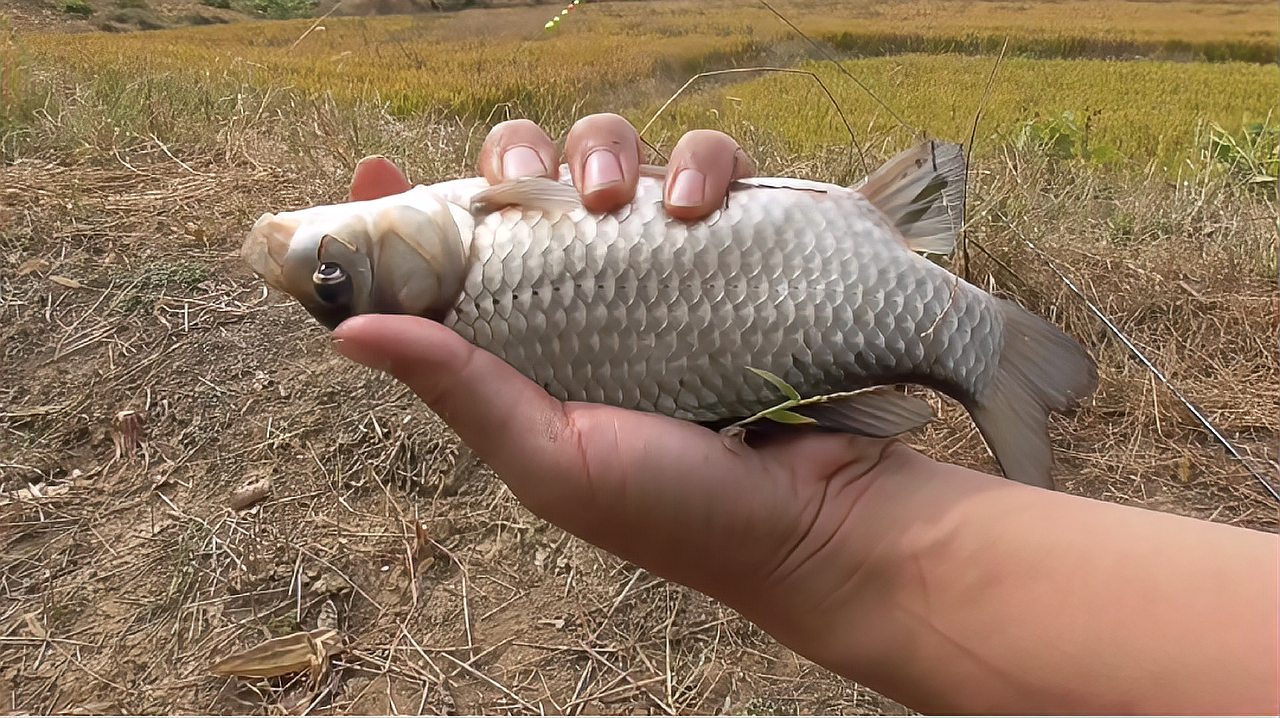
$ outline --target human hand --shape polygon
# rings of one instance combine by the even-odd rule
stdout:
[[[403,381],[489,465],[532,513],[628,561],[717,598],[802,655],[924,713],[1276,713],[1280,552],[1277,536],[1047,491],[932,460],[902,443],[828,434],[792,436],[749,448],[689,422],[601,405],[559,402],[510,366],[437,323],[411,316],[360,315],[340,325],[333,335],[341,354]],[[614,115],[595,115],[574,125],[564,148],[571,174],[588,208],[607,212],[633,197],[641,152],[633,126]],[[751,162],[732,139],[718,132],[686,133],[671,155],[665,195],[668,214],[690,221],[704,217],[723,202],[730,179],[751,174]],[[559,154],[541,129],[523,120],[495,127],[480,154],[480,171],[491,183],[530,173],[558,177]],[[410,188],[394,164],[377,157],[361,163],[352,178],[351,199],[371,199]],[[678,189],[687,168],[703,173],[702,196],[689,200]],[[615,154],[618,171],[591,151],[602,148]]]
[[[479,172],[492,184],[521,177],[536,176],[560,179],[560,164],[566,161],[587,210],[604,213],[620,208],[634,197],[643,151],[638,133],[628,121],[615,114],[590,115],[576,122],[566,137],[564,157],[543,129],[526,119],[509,120],[493,127],[482,146],[478,162]],[[684,134],[670,154],[664,195],[666,211],[673,217],[688,221],[703,219],[723,203],[731,181],[754,175],[755,166],[748,154],[727,134],[710,130],[694,130]],[[355,170],[349,196],[351,200],[370,199],[409,190],[410,184],[399,168],[383,157],[370,157],[361,162]]]
[[[818,607],[838,600],[840,585],[858,573],[861,559],[855,543],[839,538],[858,498],[878,475],[925,469],[932,463],[901,444],[831,435],[814,435],[771,442],[767,448],[751,449],[691,423],[602,405],[560,402],[500,359],[473,346],[440,324],[407,316],[363,316],[347,321],[334,334],[340,352],[357,361],[387,371],[411,387],[510,488],[533,513],[598,546],[666,578],[694,587],[735,607],[775,634],[792,635],[803,645],[830,629],[831,614],[815,618]],[[588,209],[609,212],[633,198],[643,149],[634,126],[618,115],[604,114],[583,118],[569,131],[563,156]],[[695,130],[684,135],[671,153],[664,196],[668,213],[686,220],[699,220],[723,204],[730,181],[752,175],[754,164],[733,139],[719,131]],[[496,125],[480,150],[479,171],[492,183],[529,175],[559,177],[560,153],[542,128],[524,119]],[[386,159],[362,161],[353,175],[351,199],[369,199],[409,189],[403,173]]]

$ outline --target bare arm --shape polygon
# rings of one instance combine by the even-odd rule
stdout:
[[[905,448],[889,458],[856,503],[841,539],[866,548],[865,562],[853,577],[831,577],[831,591],[808,614],[842,616],[838,632],[816,621],[799,628],[793,637],[806,655],[919,711],[956,713],[1215,713],[1280,714],[1280,536],[1031,488],[977,472],[934,462]],[[825,568],[813,564],[803,570],[821,573]]]
[[[405,382],[489,464],[533,513],[619,556],[724,601],[801,654],[920,711],[951,713],[1280,713],[1280,536],[1048,492],[932,460],[900,443],[811,435],[758,450],[730,449],[717,434],[683,422],[596,405],[560,404],[509,366],[436,323],[409,317],[364,316],[345,323],[336,333],[341,353]],[[635,130],[619,117],[596,115],[576,124],[564,150],[587,203],[602,210],[626,201],[636,170]],[[672,153],[667,211],[689,219],[704,215],[718,205],[731,179],[751,171],[735,142],[721,133],[688,133]],[[507,149],[526,148],[517,175],[555,166],[560,153],[536,125],[516,121],[497,126],[481,152],[480,169],[491,182],[505,177]],[[405,190],[409,184],[396,167],[379,160],[363,163],[353,179],[353,199]],[[620,173],[587,156],[602,148],[619,148]],[[674,181],[688,167],[699,169],[696,183]]]

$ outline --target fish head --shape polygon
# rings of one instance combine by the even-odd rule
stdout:
[[[261,216],[250,229],[240,255],[268,285],[294,298],[319,323],[331,331],[351,317],[367,313],[409,314],[440,321],[455,304],[462,291],[465,271],[465,251],[459,228],[443,205],[436,211],[408,204],[358,206],[352,202],[346,212],[331,211],[338,205]]]

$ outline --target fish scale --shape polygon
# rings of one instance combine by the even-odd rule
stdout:
[[[804,192],[780,193],[758,188],[744,189],[710,221],[689,226],[663,216],[661,182],[642,179],[627,210],[597,219],[580,211],[559,216],[508,207],[476,223],[471,241],[471,265],[460,301],[443,322],[476,345],[499,355],[561,400],[602,400],[627,408],[666,413],[697,422],[755,413],[779,402],[778,389],[746,371],[749,366],[774,372],[806,396],[862,388],[873,378],[924,376],[980,392],[990,380],[992,365],[984,351],[961,357],[969,335],[999,337],[997,311],[962,285],[950,296],[951,273],[902,251],[900,241],[866,220],[867,202],[855,193],[819,198]],[[583,306],[579,316],[607,319],[580,328],[598,335],[599,345],[568,344],[555,339],[569,328],[567,308]],[[929,337],[924,334],[941,314],[942,320]],[[677,391],[671,395],[669,377],[676,377]]]
[[[639,176],[633,200],[611,214],[587,212],[564,166],[559,179],[529,178],[491,186],[481,178],[452,180],[377,199],[262,215],[246,238],[241,255],[271,286],[291,294],[329,330],[359,313],[409,313],[441,322],[478,347],[489,351],[560,399],[601,403],[719,426],[735,425],[779,403],[782,390],[750,369],[771,371],[806,398],[869,388],[852,396],[793,408],[791,419],[810,422],[820,429],[877,437],[898,436],[934,418],[929,404],[893,389],[894,384],[920,384],[942,392],[963,403],[1007,477],[1052,489],[1048,415],[1076,408],[1097,386],[1097,365],[1077,341],[1016,303],[995,297],[918,254],[951,252],[963,217],[965,161],[959,144],[926,141],[892,158],[854,188],[787,178],[756,178],[733,183],[726,205],[691,224],[667,217],[663,204],[664,179],[649,169]]]

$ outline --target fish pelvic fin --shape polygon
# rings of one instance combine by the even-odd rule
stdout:
[[[964,219],[966,161],[963,145],[935,140],[927,140],[896,155],[869,176],[860,184],[853,187],[881,211],[899,231],[910,249],[917,252],[949,255],[953,250]]]
[[[900,392],[889,386],[867,388],[850,396],[791,409],[795,413],[800,414],[814,420],[819,428],[875,438],[892,438],[921,428],[936,418],[932,406],[923,400]]]
[[[1030,485],[1052,490],[1056,488],[1052,476],[1053,455],[1048,432],[1048,419],[1051,412],[1066,413],[1076,409],[1098,386],[1097,364],[1081,344],[1053,325],[1012,301],[994,298],[1003,316],[1003,344],[992,383],[978,398],[962,401],[1006,477]]]

